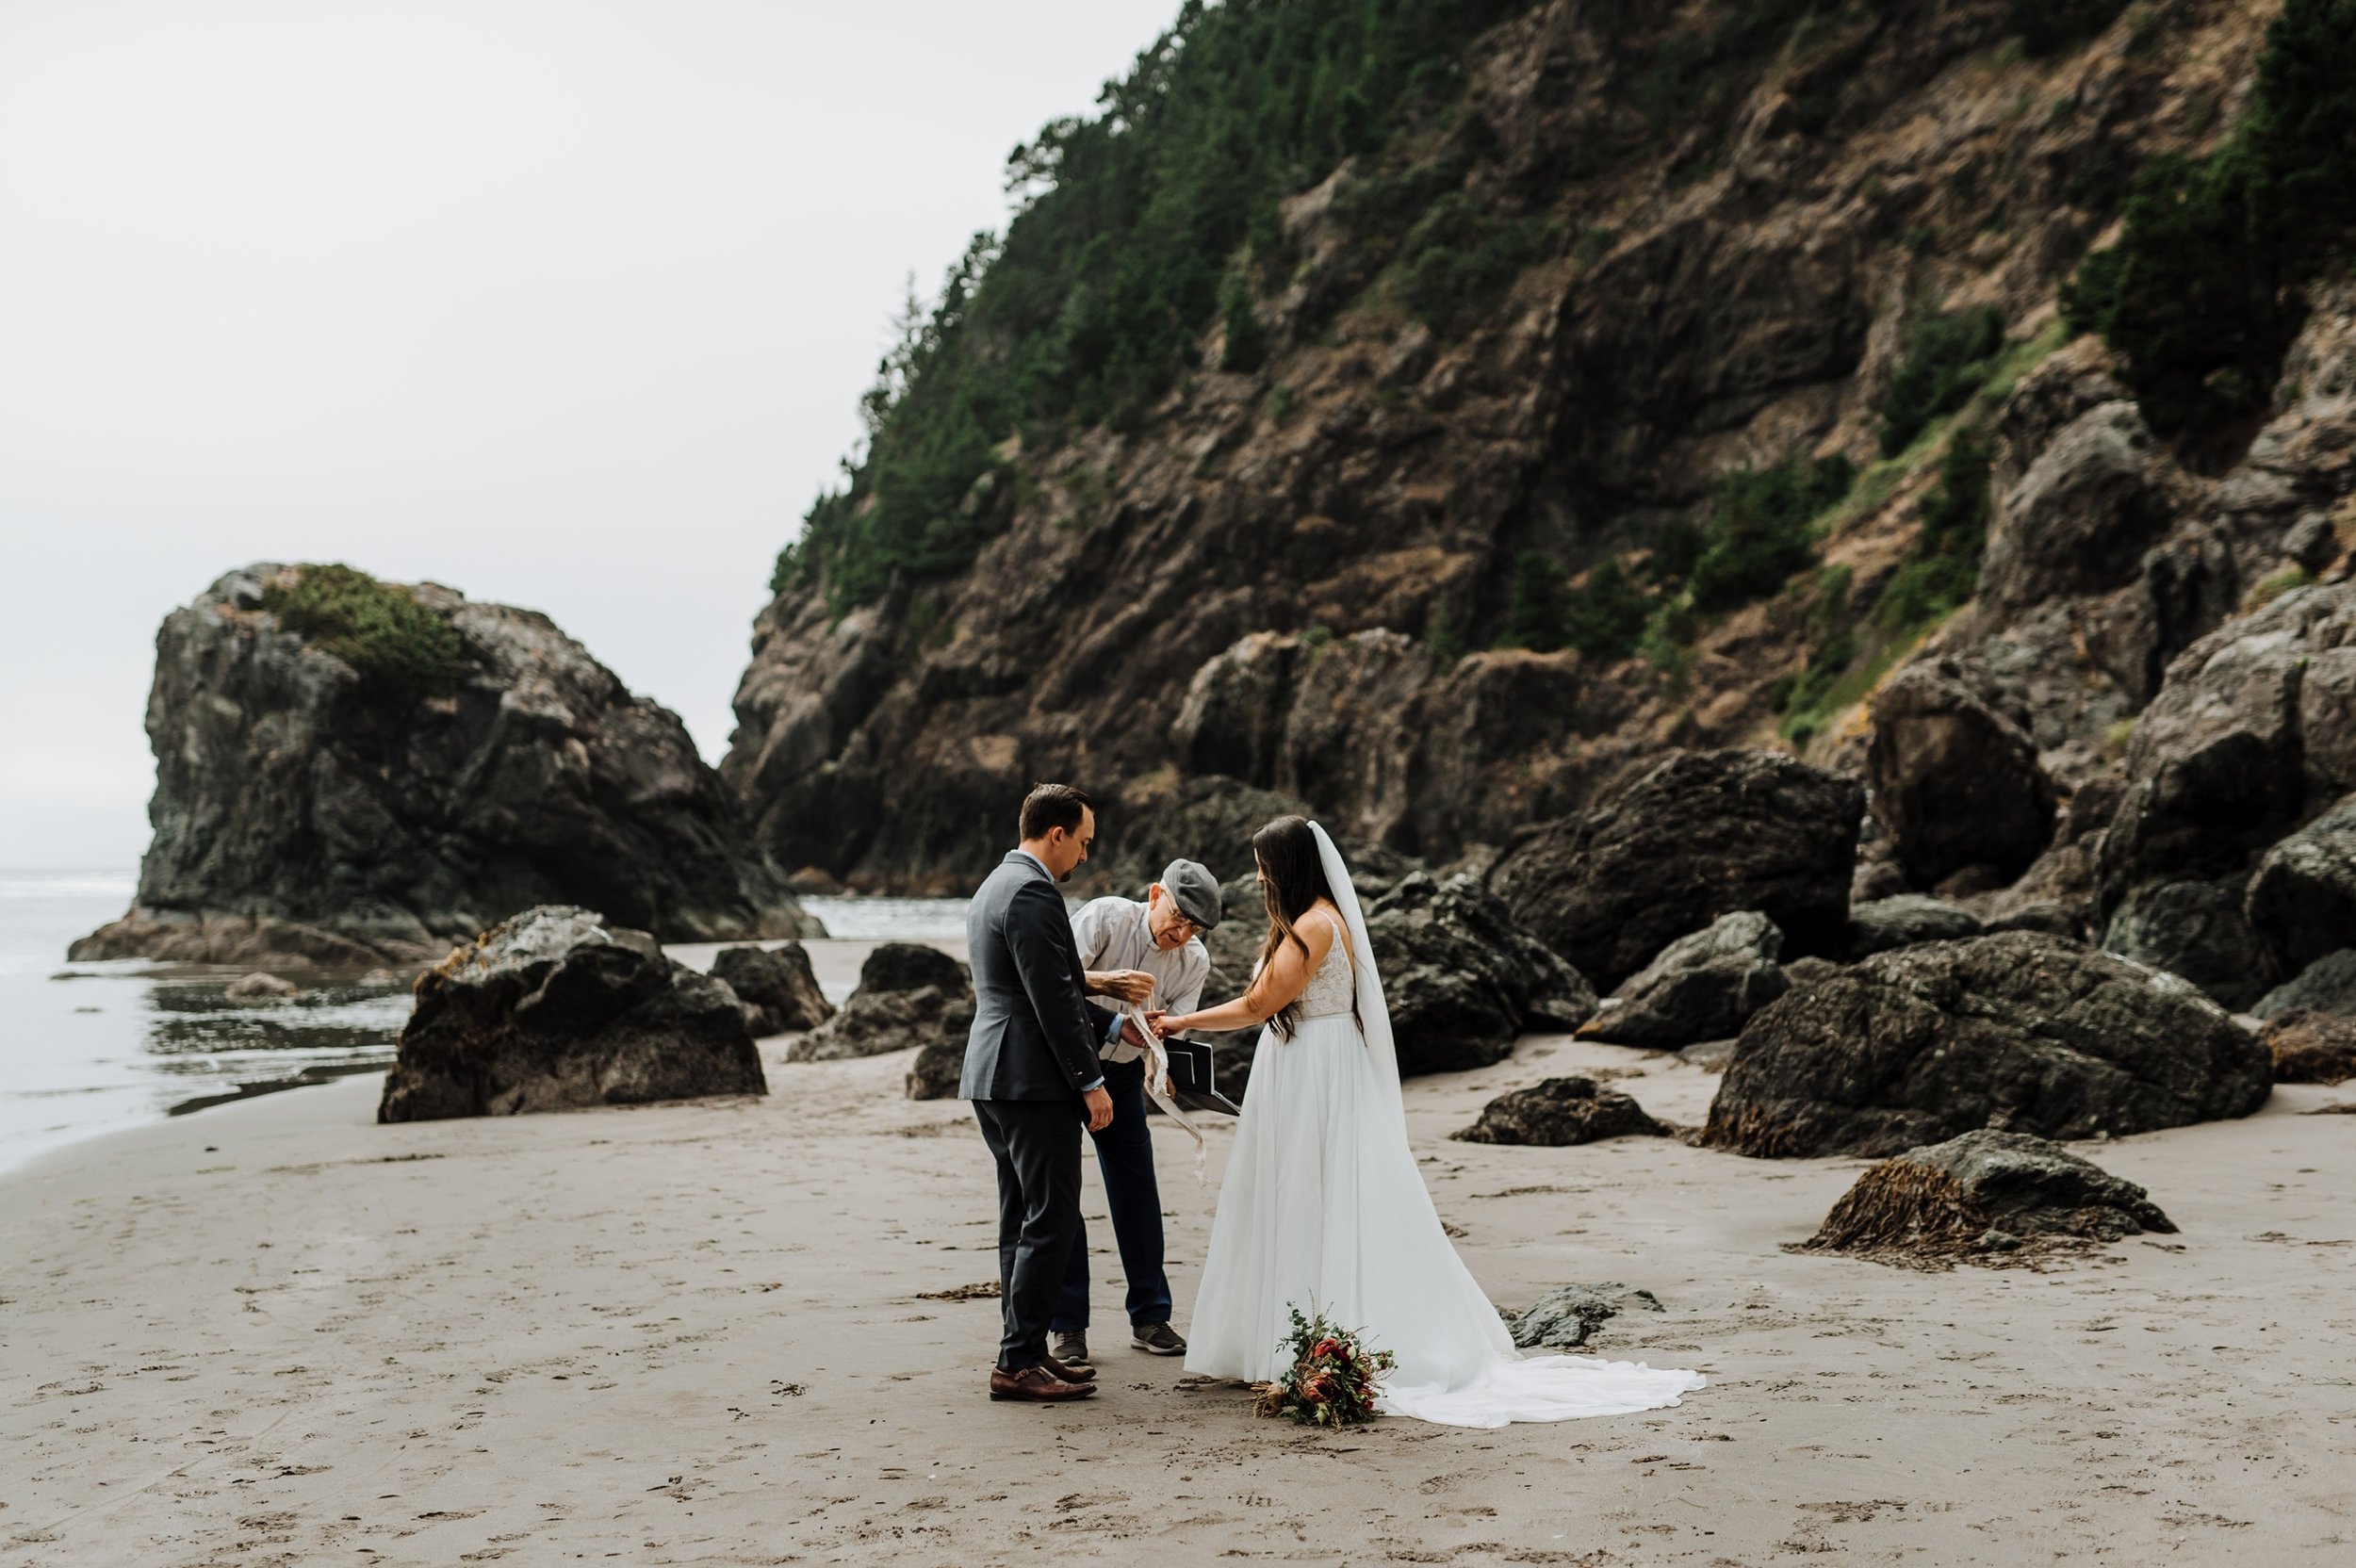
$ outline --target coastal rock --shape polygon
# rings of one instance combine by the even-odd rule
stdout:
[[[232,1002],[274,1001],[290,1000],[300,994],[300,988],[292,982],[271,973],[256,972],[245,975],[224,987],[223,997]]]
[[[1502,1059],[1521,1033],[1535,1028],[1567,1031],[1584,1022],[1596,1007],[1593,990],[1579,974],[1513,920],[1505,904],[1470,876],[1459,874],[1443,881],[1419,871],[1408,876],[1366,912],[1367,933],[1383,984],[1402,1076],[1475,1068]]]
[[[2266,422],[2234,491],[2169,462],[2098,340],[2044,338],[2055,285],[2094,246],[2148,155],[2208,145],[2240,101],[2271,12],[2207,6],[2137,26],[2166,47],[2070,49],[2068,113],[1999,115],[1988,106],[2050,93],[2059,57],[2001,49],[2011,24],[1986,6],[1789,26],[1763,12],[1729,31],[1697,16],[1634,27],[1617,8],[1545,7],[1427,62],[1480,88],[1480,127],[1432,150],[1464,236],[1508,231],[1593,176],[1625,195],[1572,264],[1532,266],[1508,287],[1452,295],[1445,322],[1398,308],[1404,164],[1364,155],[1306,170],[1298,270],[1252,301],[1276,358],[1263,373],[1204,368],[1170,386],[1136,361],[1113,418],[1091,390],[1075,416],[955,441],[990,467],[928,522],[885,519],[904,472],[870,465],[780,572],[757,627],[727,772],[772,859],[880,890],[969,875],[1027,779],[1072,776],[1115,798],[1213,772],[1309,801],[1327,824],[1434,862],[1584,809],[1671,745],[1730,746],[1787,720],[1811,753],[1829,756],[1863,730],[1849,715],[1776,713],[1796,689],[1854,692],[1887,639],[1848,634],[1922,555],[1923,507],[1953,433],[1994,433],[1988,583],[1937,641],[2003,668],[1980,700],[2033,736],[2056,781],[2096,768],[2174,651],[2238,609],[2282,555],[2319,572],[2348,469],[2344,305],[2321,284]],[[1993,422],[1968,415],[1850,490],[1830,549],[1753,604],[1672,628],[1674,672],[1629,653],[1611,625],[1548,625],[1551,572],[1567,578],[1577,611],[1669,609],[1679,591],[1671,531],[1704,523],[1727,481],[1873,449],[1884,392],[1922,371],[1928,316],[1985,305],[2004,316]],[[1641,130],[1630,114],[1671,50],[1708,54],[1710,112]],[[967,407],[954,368],[937,395],[904,404],[909,438],[949,437],[923,411]],[[1593,978],[1612,987],[1722,905]],[[2215,527],[2232,546],[2179,549],[2168,530]],[[1211,305],[1153,333],[1219,335]],[[1937,297],[1891,284],[1937,262]],[[2195,62],[2161,89],[2152,61]],[[1048,330],[1007,350],[1069,346]],[[1615,608],[1588,589],[1633,581]]]
[[[2249,922],[2287,974],[2299,972],[2329,954],[2356,945],[2356,799],[2351,797],[2277,842],[2263,858],[2245,895]]]
[[[826,1022],[836,1011],[819,988],[807,950],[796,940],[771,949],[748,945],[726,948],[715,956],[711,973],[728,984],[747,1010],[746,1022],[757,1037],[812,1029]]]
[[[1678,1060],[1710,1073],[1723,1073],[1731,1061],[1739,1042],[1739,1037],[1700,1041],[1677,1050]]]
[[[761,1067],[734,993],[724,984],[667,958],[650,935],[611,924],[595,911],[574,906],[539,906],[509,919],[422,975],[379,1107],[379,1121],[397,1122],[767,1091]]]
[[[1276,817],[1291,814],[1315,816],[1314,809],[1298,797],[1258,788],[1228,776],[1205,776],[1187,778],[1165,795],[1144,797],[1133,805],[1125,796],[1121,812],[1107,811],[1099,831],[1113,841],[1104,853],[1111,888],[1134,898],[1175,858],[1186,858],[1202,863],[1225,885],[1235,879],[1255,879],[1256,864],[1251,845],[1253,833]],[[1252,907],[1259,903],[1254,880]]]
[[[1981,591],[1999,610],[2017,612],[2050,597],[2112,589],[2132,580],[2143,554],[2170,522],[2169,463],[2135,402],[2121,399],[2089,408],[2046,441],[2024,475],[2004,497],[1982,570]]]
[[[926,1042],[919,1050],[906,1077],[906,1096],[912,1100],[956,1099],[960,1088],[967,1040],[964,1036],[944,1034]]]
[[[2281,1083],[2335,1084],[2356,1077],[2356,1018],[2296,1009],[2278,1014],[2270,1020],[2260,1037],[2273,1057],[2275,1080]]]
[[[2009,931],[2034,931],[2078,941],[2085,939],[2085,923],[2081,914],[2063,903],[2041,900],[2028,900],[2011,904],[1988,915],[1981,928],[1988,935]]]
[[[1911,1266],[1940,1267],[1956,1261],[2015,1258],[2028,1242],[2059,1245],[2111,1242],[2140,1232],[2172,1233],[2177,1229],[2136,1184],[2121,1180],[2043,1137],[1980,1129],[1935,1145],[1915,1148],[1870,1168],[1836,1204],[1804,1250],[1850,1253]]]
[[[1400,1071],[1405,1076],[1487,1065],[1509,1054],[1518,1035],[1535,1029],[1569,1032],[1590,1018],[1595,1007],[1594,992],[1579,974],[1516,922],[1502,902],[1465,873],[1439,878],[1423,870],[1410,870],[1379,900],[1361,896],[1396,1037]],[[1203,939],[1213,964],[1202,996],[1206,1008],[1235,998],[1245,990],[1268,929],[1258,884],[1247,875],[1222,888],[1228,918]],[[1224,1092],[1238,1099],[1248,1079],[1258,1031],[1200,1037],[1216,1045],[1218,1079]],[[1358,880],[1358,858],[1349,850],[1354,881]]]
[[[1833,974],[1841,973],[1849,966],[1822,956],[1808,956],[1794,959],[1783,965],[1784,972],[1793,987],[1804,987]]]
[[[1867,754],[1872,809],[1893,841],[1898,860],[1916,886],[1930,887],[1968,866],[1988,865],[2006,883],[2019,876],[2043,852],[2053,834],[2056,794],[2037,759],[2036,743],[2025,731],[1965,688],[1955,664],[1911,665],[1884,683],[1871,697],[1872,733]]]
[[[1925,942],[1958,939],[1982,934],[1982,923],[1967,909],[1942,900],[1918,894],[1902,894],[1852,906],[1844,946],[1848,956],[1858,960],[1881,952]]]
[[[1661,1314],[1666,1310],[1651,1292],[1617,1282],[1562,1285],[1546,1293],[1511,1321],[1511,1332],[1517,1348],[1565,1350],[1582,1348],[1601,1324],[1628,1310]]]
[[[2243,898],[2230,885],[2198,880],[2155,882],[2135,889],[2114,912],[2102,944],[2105,950],[2191,981],[2230,1010],[2242,1010],[2266,994],[2281,974],[2272,954],[2252,928],[2245,913]]]
[[[2127,754],[2127,789],[2103,834],[2098,858],[2095,917],[2103,928],[2133,893],[2151,884],[2185,880],[2231,880],[2238,885],[2266,851],[2306,818],[2356,789],[2356,707],[2340,694],[2356,687],[2356,582],[2293,590],[2192,644],[2168,665],[2165,684],[2135,725]]]
[[[1600,1087],[1591,1078],[1572,1076],[1547,1079],[1532,1086],[1500,1095],[1486,1105],[1475,1124],[1450,1135],[1463,1141],[1549,1147],[1572,1146],[1621,1135],[1666,1135],[1668,1130],[1645,1113],[1629,1095]]]
[[[123,917],[71,943],[67,958],[74,962],[144,958],[162,962],[339,972],[367,971],[390,965],[411,969],[421,949],[404,940],[367,941],[313,925],[270,917],[134,907]]]
[[[954,1043],[961,1062],[965,1038],[974,1018],[975,1004],[970,977],[964,966],[938,949],[917,943],[883,942],[863,961],[859,985],[838,1013],[788,1046],[786,1059],[792,1062],[827,1061],[876,1055],[911,1047]]]
[[[2016,932],[1887,952],[1796,989],[1752,1017],[1710,1109],[1704,1144],[1756,1156],[1884,1155],[1982,1128],[2070,1138],[2121,1135],[2250,1114],[2266,1100],[2272,1074],[2266,1050],[2215,1004],[2177,977],[2039,933]]]
[[[675,940],[799,936],[818,930],[740,836],[734,805],[674,714],[634,695],[542,613],[468,600],[448,587],[380,584],[346,568],[259,564],[225,576],[163,622],[146,722],[158,773],[150,816],[155,827],[131,914],[74,945],[78,958],[138,956],[251,963],[266,953],[355,968],[434,958],[519,909],[550,903],[592,902],[618,923]]]
[[[2316,960],[2293,978],[2271,990],[2250,1009],[2260,1019],[2270,1019],[2296,1008],[2348,1017],[2356,1017],[2356,949],[2343,949]]]
[[[1808,766],[1777,752],[1675,752],[1591,809],[1537,830],[1499,860],[1489,880],[1520,921],[1595,984],[1617,987],[1672,941],[1728,913],[1756,909],[1776,923],[1796,954],[1835,952],[1844,935],[1864,792],[1855,780]]]
[[[1707,928],[1674,941],[1644,968],[1621,985],[1578,1032],[1582,1037],[1618,1044],[1671,1049],[1735,1037],[1751,1015],[1790,988],[1792,982],[1777,963],[1783,936],[1764,914],[1747,911],[1723,916]]]

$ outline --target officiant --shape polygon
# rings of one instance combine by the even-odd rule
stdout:
[[[1091,900],[1072,918],[1074,937],[1100,1022],[1102,1066],[1115,1113],[1109,1125],[1092,1134],[1126,1286],[1133,1348],[1160,1356],[1184,1354],[1186,1342],[1170,1328],[1171,1296],[1164,1266],[1164,1230],[1144,1089],[1146,1041],[1120,1011],[1124,1003],[1184,1013],[1196,1007],[1211,963],[1200,937],[1218,926],[1222,911],[1219,885],[1204,866],[1184,858],[1171,862],[1142,902],[1115,896]],[[1088,1363],[1089,1261],[1084,1228],[1073,1244],[1051,1327],[1055,1360],[1070,1364]]]

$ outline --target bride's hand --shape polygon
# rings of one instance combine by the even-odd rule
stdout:
[[[1183,1031],[1186,1022],[1183,1018],[1173,1020],[1166,1011],[1155,1011],[1146,1014],[1149,1023],[1159,1037],[1166,1039]]]

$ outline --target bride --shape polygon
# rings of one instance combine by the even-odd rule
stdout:
[[[1321,826],[1291,815],[1268,823],[1252,840],[1271,925],[1253,981],[1244,997],[1214,1008],[1154,1021],[1159,1033],[1235,1030],[1266,1022],[1219,1202],[1190,1330],[1189,1372],[1252,1381],[1276,1380],[1293,1305],[1366,1331],[1370,1347],[1394,1352],[1398,1364],[1382,1385],[1380,1409],[1431,1422],[1476,1428],[1621,1413],[1675,1404],[1705,1380],[1695,1373],[1562,1355],[1520,1358],[1498,1315],[1448,1242],[1408,1146],[1392,1032],[1362,912],[1342,858]]]

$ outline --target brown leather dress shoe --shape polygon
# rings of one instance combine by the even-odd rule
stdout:
[[[1041,1364],[1055,1377],[1065,1381],[1075,1383],[1088,1383],[1094,1381],[1099,1374],[1093,1365],[1069,1364],[1059,1361],[1055,1356],[1047,1356]]]
[[[996,1368],[990,1370],[990,1397],[993,1400],[1063,1401],[1088,1396],[1095,1391],[1091,1384],[1072,1382],[1057,1377],[1041,1364],[1011,1373]]]

